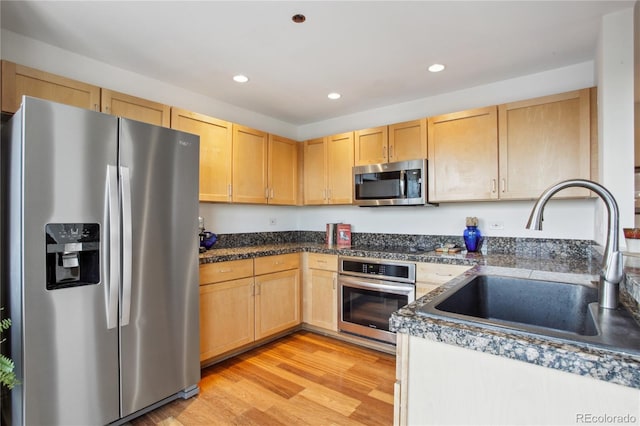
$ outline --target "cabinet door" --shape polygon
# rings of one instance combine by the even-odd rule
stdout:
[[[207,202],[231,202],[231,196],[232,134],[232,123],[177,108],[171,108],[171,128],[199,135],[200,139],[200,145],[199,200]]]
[[[304,315],[303,319],[305,323],[332,331],[337,331],[337,318],[338,314],[337,305],[337,273],[332,271],[316,269],[309,269],[305,277],[303,292],[303,311]]]
[[[296,326],[301,323],[300,302],[300,273],[299,269],[284,271],[255,277],[256,292],[255,290],[255,336],[256,340],[263,338]]]
[[[267,181],[268,177],[267,168],[268,134],[262,131],[234,124],[233,131],[232,155],[233,159],[232,174],[232,199],[234,203],[244,203],[267,204]]]
[[[418,120],[395,124],[388,126],[389,130],[389,161],[393,162],[427,158],[427,118]]]
[[[200,340],[201,362],[254,341],[254,311],[253,278],[242,279],[200,286]]]
[[[352,169],[354,165],[354,151],[353,132],[349,132],[332,136],[327,138],[328,198],[330,204],[352,204],[353,192],[353,180]]]
[[[489,200],[498,198],[498,169],[497,106],[489,107],[432,117],[428,119],[429,200],[434,202],[451,201]]]
[[[354,135],[354,159],[355,165],[364,165],[384,163],[388,162],[388,130],[387,126],[378,127],[356,131]]]
[[[591,166],[590,159],[590,88],[566,93],[499,105],[500,199],[535,199],[549,186],[566,179],[590,179]],[[559,192],[558,197],[589,197],[589,190],[582,188],[570,188]]]
[[[23,95],[39,98],[86,109],[99,110],[100,100],[100,88],[95,86],[27,67],[7,61],[2,61],[1,65],[2,75],[1,106],[2,112],[14,114],[19,107]]]
[[[325,204],[327,201],[326,190],[327,192],[327,163],[326,142],[325,138],[319,138],[310,140],[304,142],[304,205],[314,205]]]
[[[152,124],[166,127],[170,127],[170,107],[166,105],[140,98],[106,89],[101,89],[101,111],[110,114]]]
[[[298,142],[282,137],[269,134],[268,159],[268,180],[269,194],[268,203],[279,205],[296,205],[298,201],[298,153],[300,145]]]

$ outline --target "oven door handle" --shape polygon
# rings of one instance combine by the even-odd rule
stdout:
[[[345,286],[367,290],[384,291],[388,293],[404,295],[410,294],[410,293],[415,291],[415,285],[404,283],[391,283],[380,280],[370,280],[341,275],[339,278],[339,283],[341,287]]]

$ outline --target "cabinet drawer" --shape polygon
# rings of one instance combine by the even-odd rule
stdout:
[[[290,254],[278,255],[255,258],[255,275],[260,275],[280,271],[299,268],[300,264],[299,253],[292,253]]]
[[[472,268],[472,266],[466,265],[455,265],[431,263],[418,263],[416,266],[416,281],[420,282],[424,282],[432,284],[442,284],[450,280]]]
[[[337,272],[338,266],[338,257],[335,255],[312,253],[307,253],[308,268],[325,270]]]
[[[208,263],[200,265],[200,285],[231,280],[241,278],[253,276],[253,259],[243,259],[241,260],[229,261],[213,263]]]

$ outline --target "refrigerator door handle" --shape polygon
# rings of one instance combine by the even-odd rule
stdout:
[[[120,241],[118,203],[118,195],[117,172],[116,166],[107,165],[106,200],[107,211],[106,212],[107,217],[105,221],[107,228],[108,240],[104,246],[103,265],[109,265],[107,275],[105,281],[105,288],[107,292],[106,299],[106,310],[107,328],[112,329],[117,326],[118,314],[118,296],[120,269],[120,257],[119,253]]]
[[[120,166],[121,185],[122,215],[122,294],[121,317],[121,326],[125,326],[129,324],[130,317],[132,278],[132,221],[131,198],[130,172],[128,167]]]

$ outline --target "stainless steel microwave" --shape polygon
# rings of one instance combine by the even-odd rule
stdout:
[[[417,205],[427,205],[427,159],[421,159],[405,161],[353,167],[353,204],[361,206]]]

